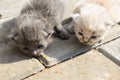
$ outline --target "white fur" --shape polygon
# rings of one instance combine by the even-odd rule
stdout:
[[[107,31],[108,31],[109,27],[113,25],[114,24],[113,20],[114,20],[110,13],[108,11],[106,7],[94,2],[86,2],[86,3],[84,2],[83,4],[79,3],[76,7],[74,11],[74,12],[73,16],[72,14],[73,22],[74,31],[76,35],[80,41],[81,42],[85,44],[90,45],[95,43],[102,39]],[[100,36],[95,39],[91,39],[91,36],[98,36]],[[79,32],[82,32],[83,34],[83,36],[80,35]],[[95,32],[95,34],[93,35],[93,32]],[[118,14],[117,16],[119,16]]]

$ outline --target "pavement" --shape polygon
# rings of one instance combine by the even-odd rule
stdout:
[[[85,46],[80,43],[74,35],[71,35],[70,39],[66,41],[63,41],[59,39],[53,37],[51,44],[48,47],[45,51],[45,55],[42,56],[38,58],[35,58],[29,57],[25,55],[18,49],[10,44],[5,45],[1,47],[0,48],[0,80],[120,80],[120,31],[120,25],[117,24],[111,28],[105,38],[102,42],[102,43],[94,45],[93,47]],[[5,0],[1,0],[0,3],[0,14],[2,15],[0,20],[0,24],[1,24],[19,15],[21,9],[26,1],[27,0],[9,0],[11,1]],[[69,17],[72,13],[74,8],[74,5],[80,0],[61,0],[64,2],[66,11],[65,14],[64,18],[65,18]],[[2,34],[1,30],[4,26],[0,26],[0,34]]]

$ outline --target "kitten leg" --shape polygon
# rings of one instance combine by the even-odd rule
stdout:
[[[73,18],[71,17],[70,17],[66,19],[62,22],[62,25],[64,25],[66,29],[68,32],[68,33],[73,34],[74,34],[74,27],[72,25]]]
[[[55,25],[55,29],[54,27],[55,31],[54,36],[57,37],[61,38],[61,39],[65,40],[69,39],[69,33],[68,35],[67,30],[66,32],[64,28],[63,30],[63,26],[60,24],[56,26]]]

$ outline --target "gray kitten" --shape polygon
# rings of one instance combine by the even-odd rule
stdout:
[[[9,40],[13,40],[14,43],[15,41],[16,46],[17,46],[25,53],[31,56],[39,56],[44,50],[47,46],[50,40],[52,34],[53,34],[54,32],[55,36],[62,38],[60,39],[68,39],[69,37],[67,33],[63,30],[61,23],[64,11],[64,6],[60,0],[33,0],[29,3],[27,3],[25,7],[21,10],[21,14],[17,17],[11,22],[8,22],[10,23],[6,25],[10,27],[5,30],[6,32],[7,35],[8,33]],[[5,26],[4,24],[3,26]]]

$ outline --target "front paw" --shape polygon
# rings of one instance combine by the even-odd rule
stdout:
[[[61,31],[63,32],[55,33],[54,34],[55,37],[59,37],[60,39],[65,40],[69,39],[69,34],[67,32]]]

